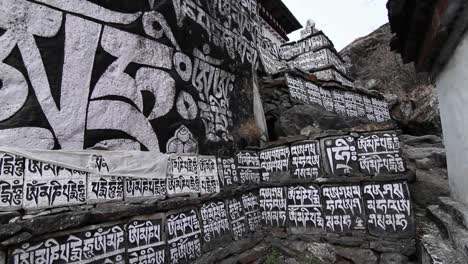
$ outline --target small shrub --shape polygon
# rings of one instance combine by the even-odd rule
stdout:
[[[242,139],[246,141],[249,145],[258,145],[260,141],[261,137],[261,132],[259,128],[257,127],[256,123],[255,118],[251,118],[241,123],[239,130],[239,133]]]
[[[265,264],[280,264],[280,254],[277,250],[273,248],[271,252],[267,257],[264,263]]]

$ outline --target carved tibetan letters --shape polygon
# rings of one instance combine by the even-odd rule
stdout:
[[[322,152],[324,156],[323,160],[325,161],[327,165],[326,169],[330,175],[338,176],[349,175],[358,172],[359,167],[357,162],[358,158],[355,140],[353,136],[344,136],[342,137],[335,137],[323,139],[321,143]]]
[[[327,185],[322,187],[322,193],[325,218],[325,227],[327,232],[336,233],[346,233],[354,231],[366,231],[365,224],[365,211],[362,200],[361,187],[360,185]]]
[[[102,176],[91,174],[88,177],[88,183],[87,181],[88,189],[88,204],[111,202],[122,201],[124,197],[124,186],[123,177],[107,176]]]
[[[195,195],[200,193],[200,181],[198,173],[198,157],[194,155],[174,155],[169,158],[167,180],[167,195],[170,196],[185,195],[190,194]]]
[[[231,227],[228,218],[228,212],[224,202],[209,202],[204,204],[200,209],[200,215],[202,223],[203,237],[203,246],[204,252],[210,251],[232,240],[232,236]]]
[[[320,146],[318,141],[302,141],[304,142],[295,143],[291,145],[292,167],[292,174],[294,178],[303,179],[311,179],[318,178],[322,173],[321,169],[321,165]]]
[[[258,153],[253,151],[241,151],[236,154],[236,161],[240,183],[245,184],[260,183],[260,175],[261,171],[260,164],[260,159]]]
[[[201,194],[211,194],[220,192],[220,185],[218,177],[218,172],[217,168],[216,157],[212,156],[198,156],[198,161],[199,167],[198,174],[200,181],[200,188]]]
[[[403,237],[413,237],[415,232],[414,219],[410,196],[407,182],[389,182],[387,183],[372,183],[364,184],[363,190],[365,209],[366,207],[367,220],[367,224],[370,234],[378,236],[405,238]]]
[[[260,160],[262,177],[262,181],[266,182],[268,181],[285,180],[290,178],[290,149],[287,145],[283,147],[279,147],[277,148],[264,150],[260,152]]]
[[[23,188],[25,169],[25,158],[5,153],[0,153],[0,210],[13,210],[18,209],[22,207],[23,197]]]
[[[388,132],[384,133],[362,134],[357,140],[357,147],[359,159],[359,164],[361,171],[368,175],[374,175],[390,173],[404,173],[406,170],[404,162],[401,155],[400,142],[398,136],[395,132]]]
[[[167,228],[168,259],[170,264],[180,264],[191,263],[202,255],[201,226],[196,209],[191,210],[169,215],[166,222]]]
[[[251,192],[248,193],[244,194],[243,194],[241,198],[243,207],[246,217],[248,227],[250,231],[250,232],[254,232],[258,230],[261,224],[261,215],[258,195],[255,194]]]
[[[310,103],[307,91],[302,80],[298,78],[294,78],[288,75],[286,75],[286,79],[290,94],[292,100],[301,103],[308,104]]]
[[[284,227],[287,223],[287,197],[285,188],[281,187],[275,188],[261,188],[259,192],[259,199],[262,216],[262,220],[264,225],[269,226]]]
[[[228,208],[229,218],[231,225],[231,229],[235,240],[239,240],[246,236],[247,232],[248,232],[245,213],[242,204],[240,200],[236,198],[226,200],[226,204]]]
[[[52,264],[83,263],[97,264],[104,263],[125,263],[126,247],[124,225],[113,225],[111,226],[95,226],[67,235],[45,239],[37,242],[26,243],[16,248],[12,249],[8,260],[10,264],[16,264],[20,263],[27,264],[48,263]]]
[[[288,196],[287,200],[288,212],[288,222],[290,227],[305,229],[312,229],[322,231],[325,225],[325,221],[323,212],[321,196],[319,187],[315,185],[305,186],[298,186],[288,187]]]
[[[167,190],[166,185],[166,178],[164,174],[164,177],[150,178],[152,179],[142,178],[125,178],[125,185],[124,187],[125,191],[124,196],[126,201],[140,200],[149,199],[165,199]]]
[[[86,203],[87,199],[87,179],[88,173],[64,168],[59,166],[46,163],[40,161],[27,159],[26,163],[24,181],[24,188],[23,207],[27,209],[32,209],[49,208],[61,206],[66,206],[82,204]]]
[[[166,263],[165,259],[166,255],[166,239],[162,214],[149,217],[139,217],[132,220],[126,225],[127,237],[127,263],[130,264],[145,263],[162,264]]]
[[[223,157],[221,158],[217,158],[218,172],[219,176],[220,184],[222,188],[225,188],[234,184],[238,184],[239,180],[237,168],[234,158],[229,158]]]

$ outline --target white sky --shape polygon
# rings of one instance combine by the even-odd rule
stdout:
[[[304,27],[307,20],[312,19],[316,22],[316,26],[319,30],[323,30],[326,35],[333,41],[338,52],[357,38],[367,35],[384,24],[388,22],[388,19],[386,6],[387,0],[283,0],[283,1]],[[300,30],[289,35],[290,40],[298,40],[300,36]]]

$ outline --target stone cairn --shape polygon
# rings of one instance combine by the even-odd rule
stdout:
[[[233,156],[220,157],[191,154],[175,154],[169,157],[167,173],[148,179],[119,177],[105,177],[7,153],[1,155],[0,186],[2,190],[0,197],[0,259],[8,263],[220,263],[254,263],[266,255],[269,249],[259,245],[274,245],[283,249],[292,241],[304,241],[334,245],[339,255],[357,263],[377,263],[390,253],[406,259],[415,253],[413,208],[408,188],[405,162],[401,154],[398,131],[360,131],[363,133],[329,132],[289,138],[270,143],[262,149],[255,148],[239,151]],[[331,41],[310,22],[299,42],[283,46],[281,50],[282,59],[291,67],[303,69],[288,70],[276,73],[277,78],[266,81],[287,89],[292,103],[317,105],[339,115],[375,123],[390,122],[387,105],[381,96],[354,87],[352,81],[345,74],[344,62],[334,49]],[[96,167],[105,169],[107,163],[102,157],[94,156]]]

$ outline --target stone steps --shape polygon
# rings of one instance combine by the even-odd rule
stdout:
[[[463,262],[446,262],[449,263],[468,263],[468,230],[464,224],[464,214],[460,212],[457,208],[461,209],[462,207],[454,201],[447,198],[440,199],[440,205],[432,205],[427,207],[427,216],[431,219],[438,229],[436,231],[441,238],[434,241],[441,245],[446,244],[449,250],[453,249],[452,255],[456,256],[460,255]],[[459,213],[453,213],[457,211]]]
[[[456,250],[452,244],[450,240],[444,239],[441,232],[438,228],[435,223],[424,217],[419,220],[420,231],[419,242],[420,258],[419,260],[421,264],[467,264],[465,256]]]
[[[452,217],[456,222],[458,224],[462,226],[466,229],[468,229],[468,208],[462,204],[456,201],[449,197],[439,197],[439,205],[441,209],[450,214]]]

